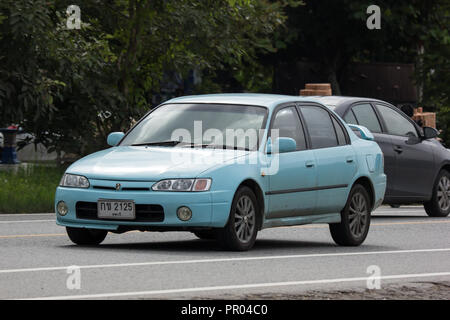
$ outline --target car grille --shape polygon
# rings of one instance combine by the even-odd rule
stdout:
[[[161,205],[147,204],[135,204],[136,212],[136,220],[124,220],[122,221],[145,222],[162,222],[164,219],[164,210]],[[76,202],[76,214],[77,218],[82,219],[99,219],[97,216],[97,202]],[[119,221],[121,220],[114,219],[114,221]]]
[[[122,189],[121,187],[121,191],[149,191],[150,189],[151,188],[141,187],[123,187]],[[93,186],[93,189],[106,190],[111,190],[116,191],[116,189],[115,187],[101,186]]]

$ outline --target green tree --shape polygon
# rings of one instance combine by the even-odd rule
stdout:
[[[272,3],[267,0],[223,0],[219,1],[189,0],[105,0],[80,0],[82,30],[67,30],[65,11],[71,1],[19,0],[5,0],[0,3],[0,125],[19,123],[29,132],[36,136],[36,142],[42,142],[52,150],[84,154],[104,146],[107,133],[114,130],[127,130],[130,124],[150,109],[153,92],[158,92],[165,71],[170,70],[184,75],[191,70],[200,70],[213,78],[221,70],[229,69],[240,81],[249,83],[254,80],[239,76],[241,66],[253,64],[252,59],[260,50],[273,50],[271,43],[271,33],[284,22],[283,7],[294,1],[288,0]]]
[[[86,152],[101,130],[96,124],[96,115],[106,105],[113,111],[118,109],[121,99],[120,92],[114,87],[114,71],[112,67],[114,58],[109,49],[108,43],[101,34],[94,36],[89,26],[85,25],[83,30],[67,30],[65,15],[55,10],[52,4],[42,0],[26,1],[15,1],[7,0],[0,3],[0,11],[3,18],[0,25],[0,51],[2,55],[0,59],[0,118],[1,126],[17,122],[36,137],[35,143],[40,142],[59,153],[62,151],[82,153]]]

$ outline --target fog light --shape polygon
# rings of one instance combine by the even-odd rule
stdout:
[[[192,215],[192,211],[188,207],[182,206],[177,209],[177,215],[179,219],[183,221],[187,221],[191,219]]]
[[[65,216],[68,212],[68,208],[65,202],[63,201],[59,201],[57,205],[57,211],[61,216]]]

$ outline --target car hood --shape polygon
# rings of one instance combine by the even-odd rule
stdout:
[[[236,158],[244,156],[249,153],[248,151],[234,150],[190,148],[156,147],[130,146],[123,146],[119,147],[115,147],[94,153],[79,160],[70,166],[66,172],[69,173],[82,175],[92,179],[120,180],[131,181],[155,181],[167,178],[194,178],[210,168],[227,162]]]

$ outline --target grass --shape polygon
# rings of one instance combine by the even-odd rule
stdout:
[[[33,213],[54,212],[54,197],[56,189],[64,172],[64,168],[61,167],[38,164],[25,167],[20,167],[15,170],[0,170],[0,213]]]

